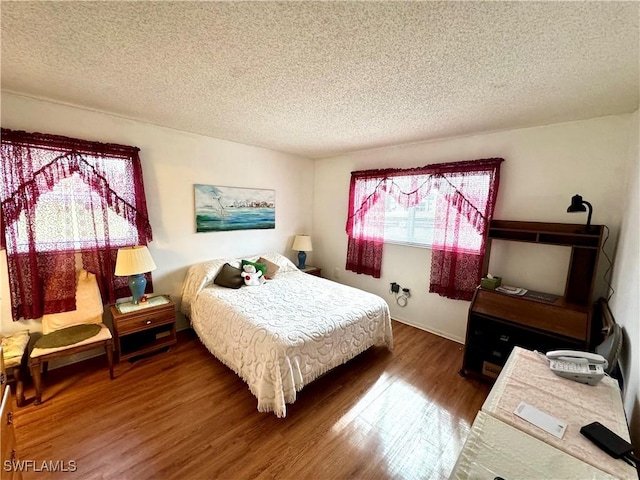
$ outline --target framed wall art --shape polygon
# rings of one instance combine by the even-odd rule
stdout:
[[[219,186],[196,184],[194,186],[196,233],[207,232],[257,229],[275,229],[275,190]]]

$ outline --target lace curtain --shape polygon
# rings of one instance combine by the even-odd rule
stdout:
[[[86,141],[59,136],[3,129],[1,143],[0,228],[2,247],[6,248],[13,319],[33,319],[49,313],[75,310],[76,253],[80,254],[83,268],[96,274],[104,303],[113,303],[117,297],[128,296],[127,277],[114,277],[116,250],[121,247],[148,243],[153,237],[148,217],[138,148],[127,146]]]
[[[389,197],[405,208],[416,206],[434,190],[438,193],[437,197],[430,279],[430,291],[449,298],[469,300],[480,281],[486,236],[486,229],[493,214],[498,187],[501,158],[428,165],[420,168],[372,170],[352,172],[349,199],[349,214],[346,227],[348,242],[346,269],[380,278],[384,237],[385,213],[385,201]]]

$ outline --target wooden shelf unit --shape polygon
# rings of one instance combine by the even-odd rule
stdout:
[[[598,225],[591,225],[588,231],[585,225],[553,223],[492,220],[489,228],[483,272],[483,276],[488,273],[488,264],[492,240],[494,239],[570,247],[572,251],[565,287],[564,298],[567,303],[585,306],[590,306],[593,302],[593,293],[599,254],[602,244],[604,226]]]
[[[564,246],[572,249],[563,296],[552,302],[521,296],[510,295],[491,290],[478,288],[472,300],[469,310],[464,356],[461,374],[472,374],[494,380],[514,346],[519,346],[532,350],[547,351],[553,349],[567,349],[590,350],[593,342],[593,294],[599,255],[602,245],[604,226],[592,224],[588,230],[585,225],[553,223],[492,220],[488,232],[483,270],[483,276],[487,274],[492,240],[501,240]]]

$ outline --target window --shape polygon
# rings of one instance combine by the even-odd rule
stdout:
[[[431,247],[433,242],[434,232],[436,200],[437,193],[435,192],[426,197],[416,206],[406,208],[401,205],[392,197],[387,197],[385,205],[384,239],[385,243],[394,243],[414,246],[427,247]]]
[[[53,252],[63,250],[81,251],[88,246],[103,246],[108,242],[115,247],[119,247],[137,244],[137,232],[135,226],[117,214],[113,208],[106,208],[107,222],[102,221],[102,209],[94,209],[94,206],[99,206],[101,202],[98,194],[90,189],[78,174],[74,174],[69,177],[61,180],[49,192],[42,194],[38,199],[33,217],[33,225],[35,232],[35,251],[40,252]],[[26,213],[22,212],[14,225],[17,252],[24,253],[28,252],[30,244],[27,230],[29,223]]]
[[[140,161],[136,147],[87,141],[59,136],[2,129],[0,180],[0,245],[6,248],[13,320],[39,318],[44,314],[75,310],[76,255],[81,256],[83,269],[95,273],[104,303],[113,303],[118,297],[128,296],[127,277],[114,277],[115,259],[119,247],[147,244],[152,239],[151,227],[148,219]],[[152,291],[151,280],[148,273],[147,291]]]
[[[384,226],[384,242],[431,248],[434,242],[436,219],[438,209],[448,209],[449,205],[444,195],[440,194],[437,188],[433,187],[428,193],[423,196],[421,202],[414,206],[404,206],[406,201],[405,196],[407,192],[416,191],[414,177],[394,177],[393,184],[402,192],[399,197],[392,189],[385,199]],[[473,191],[488,192],[490,177],[489,173],[482,172],[472,176],[468,175],[464,176],[452,174],[448,176],[448,183],[464,189],[470,196]],[[458,228],[464,234],[463,241],[459,243],[458,249],[473,253],[480,252],[483,240],[483,236],[466,217],[461,215]],[[433,181],[422,177],[422,183]]]
[[[390,242],[431,247],[430,291],[451,298],[469,300],[480,280],[484,248],[484,236],[494,209],[499,181],[499,168],[503,159],[492,158],[478,160],[429,165],[419,168],[371,170],[352,172],[346,230],[348,237],[346,270],[381,278],[383,244]]]

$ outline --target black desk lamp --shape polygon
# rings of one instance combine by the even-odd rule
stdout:
[[[567,209],[567,213],[583,212],[587,211],[588,207],[588,214],[586,227],[586,231],[589,232],[592,213],[592,205],[588,202],[583,200],[581,195],[575,194],[571,199],[571,205]]]

